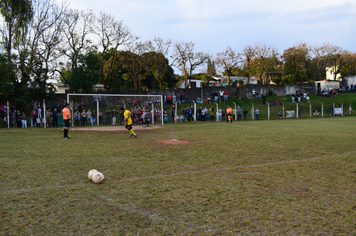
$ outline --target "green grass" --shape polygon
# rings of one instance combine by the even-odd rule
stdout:
[[[0,129],[2,150],[0,156],[0,235],[237,235],[241,234],[266,235],[356,235],[356,168],[354,136],[356,132],[355,117],[332,118],[234,122],[228,125],[222,122],[203,123],[169,124],[159,130],[138,132],[138,139],[130,139],[128,132],[69,131],[70,140],[62,140],[62,129]],[[104,184],[95,184],[87,179],[87,171],[94,168],[105,174]],[[169,139],[188,140],[190,144],[170,145],[156,143],[156,139]]]

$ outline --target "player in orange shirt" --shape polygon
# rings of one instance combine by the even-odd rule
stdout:
[[[229,121],[230,120],[232,124],[232,109],[229,104],[227,110],[226,108],[227,119],[227,124]]]
[[[65,107],[62,111],[64,123],[64,139],[71,139],[68,136],[69,129],[71,121],[71,115],[70,108],[68,102],[67,104],[66,102]]]

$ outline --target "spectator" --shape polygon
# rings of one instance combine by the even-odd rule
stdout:
[[[21,115],[22,123],[22,128],[27,128],[27,121],[26,116],[24,112],[22,112],[22,117]]]
[[[213,106],[212,105],[210,109],[209,110],[210,115],[209,113],[210,116],[210,121],[214,121],[214,118],[215,110]]]
[[[79,110],[77,110],[76,112],[75,110],[74,117],[74,121],[76,126],[79,126],[81,122],[80,123],[81,118]]]
[[[253,120],[254,114],[254,110],[252,108],[251,110],[251,120]]]
[[[81,113],[81,125],[83,126],[87,125],[87,115],[85,109],[83,109]]]
[[[87,125],[92,126],[92,114],[90,110],[89,108],[86,114],[87,116]]]
[[[52,114],[53,122],[53,127],[58,127],[58,112],[57,108],[55,108]]]
[[[33,110],[31,112],[31,118],[32,122],[31,127],[37,127],[37,112],[35,108],[33,108]]]
[[[99,125],[102,125],[102,118],[103,112],[102,114],[101,110],[99,110]],[[122,114],[122,118],[123,116],[124,118],[123,113],[120,113]],[[125,119],[122,119],[122,124],[124,120]]]
[[[105,114],[106,116],[106,125],[110,125],[110,121],[111,117],[110,119],[111,113],[112,112],[108,109],[107,109]]]
[[[172,107],[170,113],[171,120],[170,118],[170,123],[174,123],[175,121],[175,111]]]
[[[278,113],[279,119],[281,119],[282,113],[281,109],[279,109]]]
[[[257,108],[255,112],[256,118],[256,120],[259,120],[259,109]]]
[[[112,112],[112,117],[113,121],[112,124],[115,125],[116,125],[116,122],[118,113],[114,108]]]
[[[97,118],[97,114],[95,110],[93,110],[92,113],[92,121],[93,125],[96,125]]]
[[[238,116],[238,120],[241,120],[241,115],[242,111],[240,107],[238,105],[237,112]],[[244,116],[245,116],[245,115],[244,114]],[[246,120],[246,119],[245,118],[245,120]]]
[[[246,120],[246,115],[247,117],[248,111],[245,109],[244,108],[243,115],[244,113],[243,119]]]
[[[47,127],[52,127],[51,117],[52,113],[51,113],[50,109],[47,109],[46,114],[46,121]]]

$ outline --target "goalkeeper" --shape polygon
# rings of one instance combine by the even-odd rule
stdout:
[[[136,135],[135,133],[132,129],[132,123],[131,112],[128,110],[123,109],[125,108],[120,108],[120,113],[123,113],[124,115],[124,122],[121,123],[124,124],[125,124],[125,128],[131,133],[131,137],[137,138],[135,137],[137,137],[137,133]]]

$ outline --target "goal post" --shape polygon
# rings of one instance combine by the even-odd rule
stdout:
[[[162,126],[163,124],[164,126],[163,108],[164,110],[163,103],[163,96],[161,95],[151,95],[129,94],[88,94],[72,93],[68,93],[67,96],[67,103],[71,104],[73,109],[71,110],[74,111],[73,104],[70,103],[70,97],[77,96],[87,97],[91,97],[96,99],[96,115],[98,122],[96,122],[98,126],[99,124],[99,115],[100,105],[99,98],[116,97],[122,97],[122,99],[116,104],[115,105],[129,109],[127,106],[130,105],[125,103],[125,99],[127,101],[133,101],[132,99],[138,98],[142,98],[141,97],[145,99],[144,103],[145,103],[151,99],[157,98],[159,100],[161,112],[160,117]],[[152,101],[152,119],[154,114],[154,102],[156,101]],[[154,124],[154,119],[153,119],[152,120],[152,124]],[[146,106],[146,109],[149,109],[149,106]],[[74,119],[73,115],[72,114],[72,119]],[[134,106],[131,102],[132,107]],[[73,125],[74,127],[74,123],[73,121]]]

